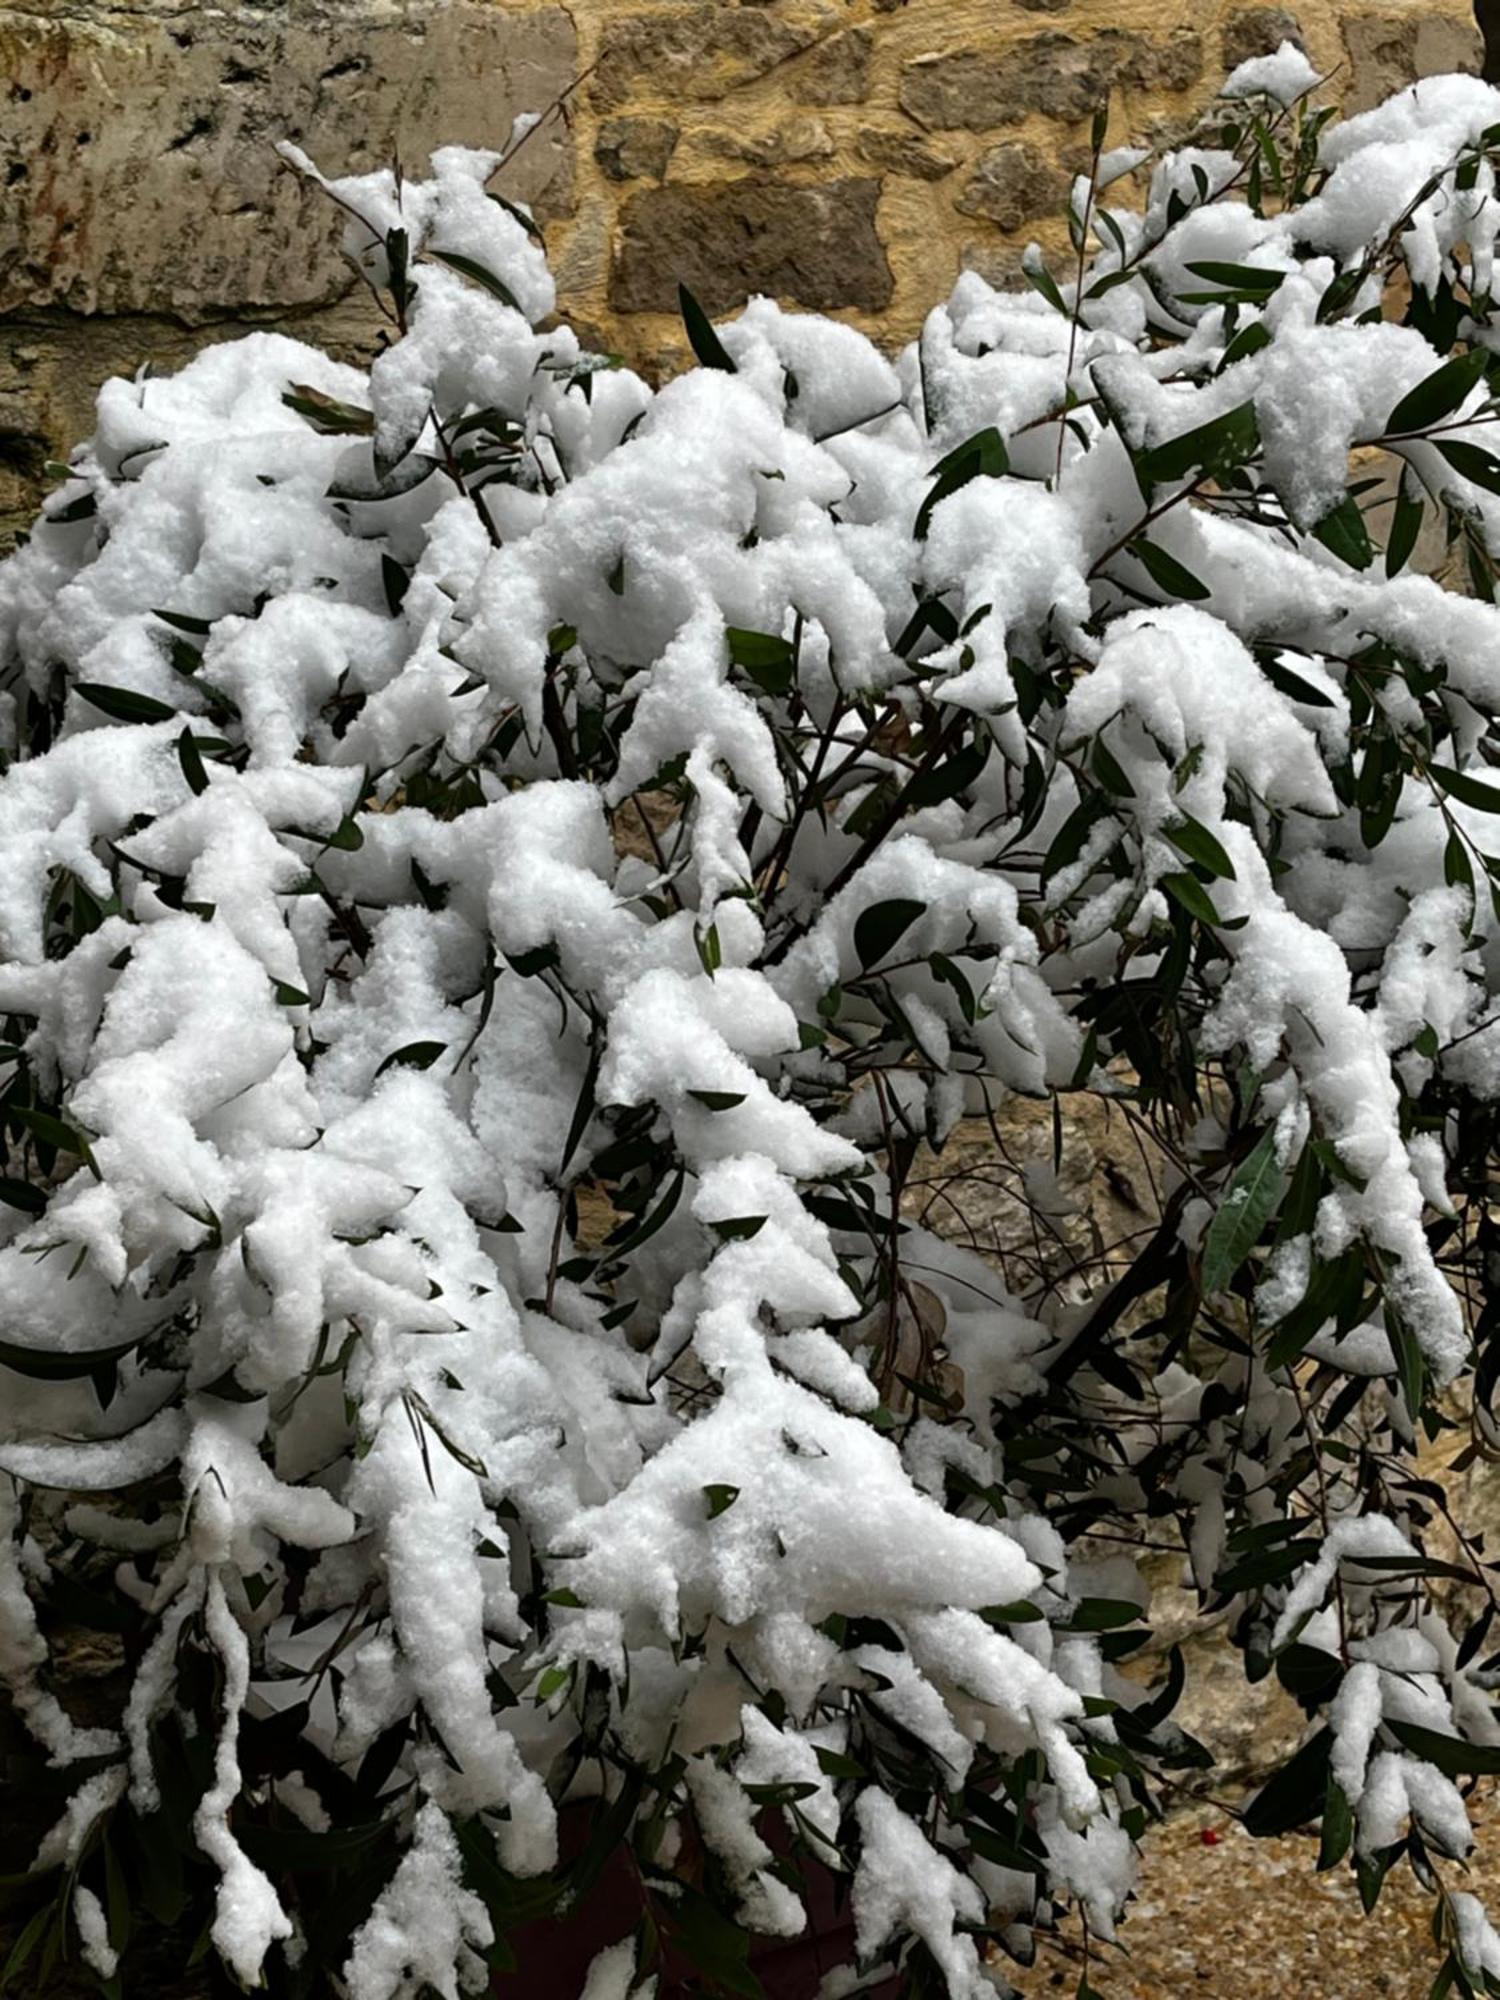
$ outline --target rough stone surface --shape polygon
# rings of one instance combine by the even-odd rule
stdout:
[[[837,149],[826,124],[814,116],[802,115],[783,120],[762,132],[738,129],[711,128],[702,134],[700,142],[706,151],[719,157],[744,161],[759,166],[773,166],[805,161],[831,158]]]
[[[871,127],[862,129],[858,135],[857,148],[860,159],[879,169],[925,181],[939,180],[952,172],[959,162],[959,155],[933,144],[908,128]]]
[[[600,126],[594,145],[594,158],[603,173],[613,182],[645,177],[660,179],[664,176],[679,136],[679,127],[670,119],[638,116],[620,116],[607,119]]]
[[[678,282],[686,283],[710,313],[728,310],[761,291],[819,310],[851,305],[878,312],[891,298],[892,274],[874,225],[880,183],[872,178],[852,178],[811,186],[778,184],[749,179],[708,187],[671,184],[632,196],[624,209],[609,293],[614,309],[624,312],[675,311]]]
[[[1009,232],[1046,213],[1066,199],[1070,177],[1030,142],[1006,142],[983,153],[954,205],[961,213],[983,217]]]
[[[1483,44],[1476,28],[1463,22],[1424,14],[1391,14],[1346,20],[1342,31],[1352,76],[1344,103],[1351,112],[1372,107],[1388,94],[1422,76],[1461,70],[1478,73],[1483,59]]]
[[[1090,116],[1114,89],[1182,91],[1199,80],[1204,70],[1201,37],[1187,29],[1159,39],[1110,28],[1086,40],[1057,32],[1032,37],[997,55],[973,47],[921,58],[909,65],[900,82],[900,106],[925,127],[979,130],[1019,121],[1032,112],[1070,122]]]
[[[281,165],[273,146],[282,137],[304,143],[340,171],[359,171],[398,157],[417,163],[439,142],[503,147],[515,112],[552,101],[577,70],[575,29],[560,7],[516,15],[470,1],[394,8],[380,0],[349,0],[332,10],[309,4],[288,11],[189,9],[128,19],[0,10],[0,178],[10,185],[0,220],[0,308],[58,306],[93,314],[167,310],[191,320],[245,307],[296,308],[333,301],[352,281],[335,247],[341,224],[334,206]],[[570,200],[571,150],[565,128],[557,123],[519,155],[506,188],[555,216]]]
[[[789,93],[796,101],[821,105],[864,102],[869,93],[873,33],[862,26],[839,33],[820,43],[789,79]]]
[[[713,100],[781,65],[819,40],[819,29],[810,22],[787,20],[763,10],[703,4],[659,14],[644,14],[605,19],[590,93],[599,104],[611,107],[623,104],[644,79],[655,96]]]
[[[655,375],[687,357],[671,267],[728,274],[706,288],[730,304],[753,284],[786,284],[789,299],[839,308],[890,347],[909,339],[963,267],[1014,285],[1020,236],[1004,224],[1021,207],[1049,258],[1070,256],[1061,198],[1037,212],[1035,194],[989,163],[1001,141],[1025,141],[1055,174],[1059,198],[1095,106],[1110,92],[1109,143],[1188,141],[1222,71],[1300,29],[1311,59],[1354,109],[1413,77],[1479,61],[1466,0],[1218,0],[1167,9],[1155,0],[241,0],[0,0],[0,546],[31,517],[52,460],[88,431],[99,382],[148,359],[174,369],[207,340],[270,325],[368,362],[384,323],[336,254],[337,216],[273,160],[276,137],[297,137],[332,171],[359,170],[399,158],[417,172],[434,142],[501,143],[517,109],[542,110],[579,83],[507,170],[507,190],[534,202],[545,226],[563,310],[588,341]],[[652,251],[634,198],[657,189],[681,238]],[[851,234],[841,191],[860,183]]]
[[[1222,36],[1222,62],[1226,72],[1246,61],[1275,52],[1285,40],[1305,47],[1304,37],[1297,16],[1281,6],[1252,6],[1235,10],[1226,18]]]

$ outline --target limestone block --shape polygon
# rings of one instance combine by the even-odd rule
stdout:
[[[852,177],[814,185],[788,185],[752,177],[714,185],[670,184],[633,195],[625,206],[611,278],[610,303],[619,312],[676,311],[678,281],[686,283],[709,312],[726,311],[759,291],[818,310],[850,306],[879,311],[891,298],[893,276],[874,225],[880,184],[873,178]]]
[[[928,128],[981,130],[1020,121],[1033,111],[1057,120],[1076,121],[1089,117],[1113,89],[1180,91],[1197,82],[1203,74],[1203,46],[1197,33],[1184,29],[1160,39],[1109,28],[1087,39],[1051,32],[1026,38],[1001,51],[978,47],[925,55],[908,64],[898,89],[901,107]]]
[[[327,302],[348,289],[350,274],[334,248],[342,224],[331,204],[282,167],[273,147],[283,137],[303,143],[331,172],[360,171],[398,159],[420,168],[436,143],[503,147],[515,112],[550,104],[575,75],[578,51],[571,19],[559,6],[519,13],[469,0],[353,0],[281,10],[210,9],[159,3],[150,10],[36,13],[0,8],[0,179],[8,185],[0,217],[0,308],[62,306],[84,313],[163,311],[197,321],[243,307],[297,308]],[[554,214],[571,199],[572,147],[566,127],[556,120],[519,153],[506,190]]]

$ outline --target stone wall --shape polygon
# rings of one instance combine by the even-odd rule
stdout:
[[[1005,279],[1030,236],[1060,245],[1059,205],[1100,97],[1111,94],[1111,138],[1167,139],[1184,128],[1226,67],[1295,35],[1356,108],[1417,75],[1478,66],[1482,49],[1463,0],[1386,0],[1383,6],[1300,0],[1292,8],[1218,0],[548,0],[262,0],[223,6],[180,0],[0,0],[0,542],[31,513],[48,460],[85,431],[98,382],[147,360],[175,367],[200,345],[251,325],[278,325],[356,359],[368,355],[380,324],[334,251],[338,218],[275,160],[273,140],[292,136],[339,172],[399,158],[415,169],[439,141],[500,145],[516,110],[544,107],[582,75],[567,107],[516,158],[508,191],[534,203],[547,231],[567,311],[594,341],[651,370],[670,365],[683,348],[674,299],[680,277],[716,312],[758,290],[850,317],[893,344],[907,338],[965,264]]]

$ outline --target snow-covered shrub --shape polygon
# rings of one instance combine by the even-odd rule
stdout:
[[[684,299],[699,366],[656,391],[549,322],[554,290],[523,213],[487,190],[496,158],[449,149],[420,183],[385,173],[325,183],[392,331],[368,376],[268,334],[211,349],[174,376],[107,384],[93,440],[0,581],[8,768],[0,784],[4,1436],[0,1671],[67,1809],[37,1855],[23,1958],[67,1945],[110,1982],[132,1910],[210,1941],[244,1985],[372,2000],[479,1987],[526,1916],[586,1912],[603,1861],[628,1846],[637,1896],[588,1987],[621,1997],[689,1967],[703,1991],[755,1994],[750,1935],[797,1933],[810,1871],[840,1878],[864,1967],[896,1960],[903,1994],[988,1993],[1071,1904],[1100,1952],[1132,1891],[1134,1843],[1198,1748],[1172,1721],[1183,1661],[1126,1669],[1149,1635],[1136,1553],[1175,1542],[1256,1677],[1276,1670],[1309,1713],[1305,1744],[1248,1808],[1256,1832],[1322,1819],[1324,1865],[1350,1860],[1368,1900],[1401,1854],[1436,1891],[1448,1991],[1500,1993],[1500,1941],[1448,1867],[1470,1843],[1458,1777],[1499,1768],[1491,1575],[1414,1448],[1461,1421],[1492,1449],[1500,1243],[1486,1199],[1497,1087],[1500,407],[1493,277],[1500,94],[1472,79],[1432,80],[1341,126],[1306,107],[1307,67],[1288,50],[1235,76],[1200,145],[1157,159],[1100,151],[1072,197],[1077,265],[1004,295],[968,274],[895,366],[851,328],[757,302],[716,330]],[[1135,1241],[1009,1295],[991,1265],[902,1213],[920,1151],[1015,1096],[1107,1103],[1139,1138],[1157,1202]],[[69,1715],[47,1637],[78,1625],[117,1635],[127,1670],[114,1726]],[[1412,571],[1420,530],[1466,583]]]

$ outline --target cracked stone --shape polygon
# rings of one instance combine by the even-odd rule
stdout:
[[[880,311],[891,301],[893,277],[874,224],[880,184],[874,178],[847,178],[816,185],[793,186],[747,179],[709,186],[674,184],[637,193],[625,204],[610,281],[610,303],[620,312],[677,312],[677,283],[685,283],[710,313],[728,310],[763,292],[819,311],[847,306]]]

